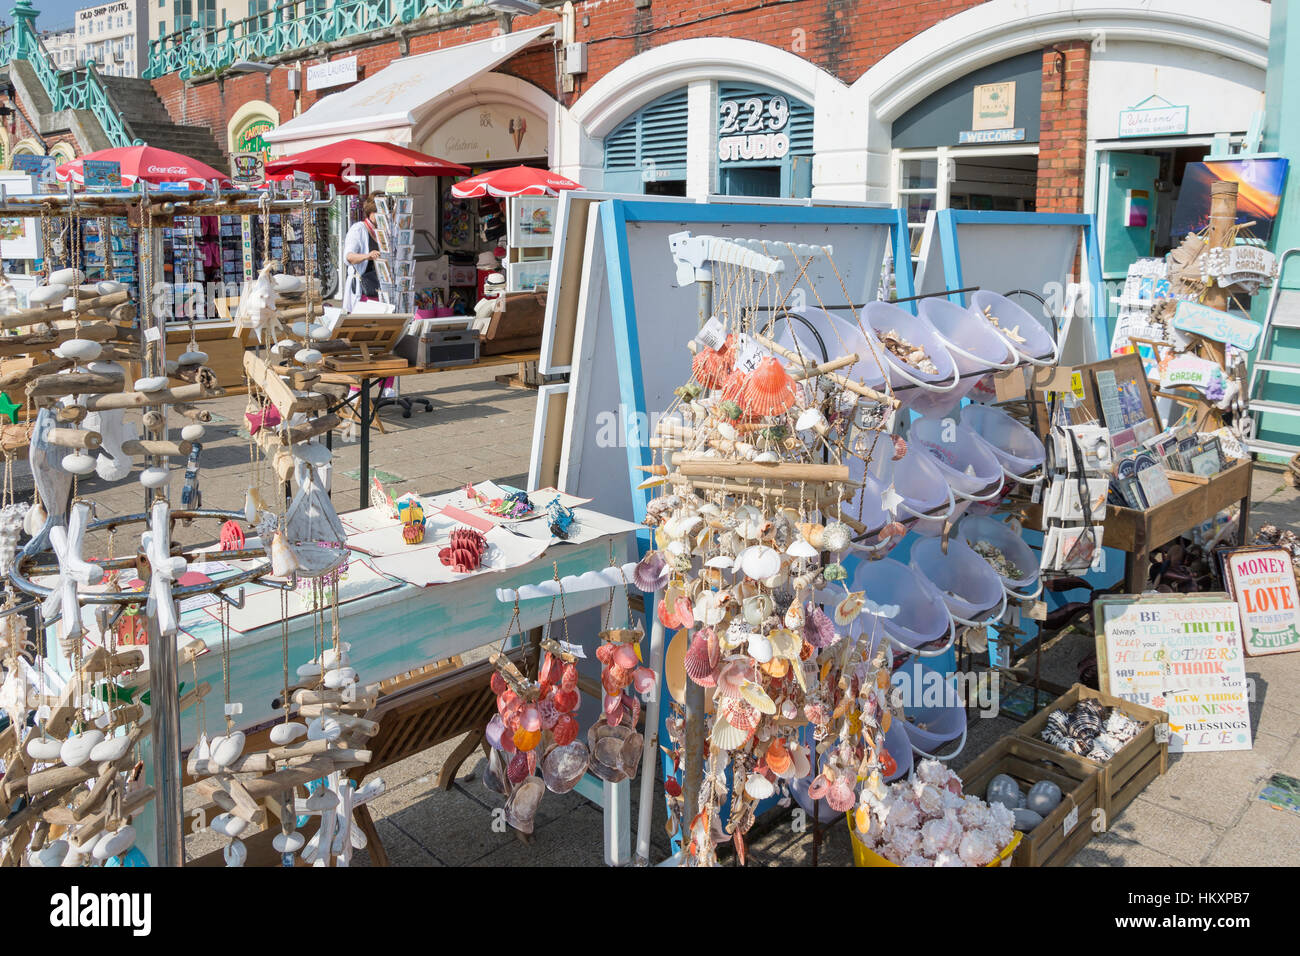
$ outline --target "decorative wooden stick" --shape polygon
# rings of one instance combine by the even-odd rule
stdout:
[[[851,478],[848,466],[840,465],[787,462],[758,463],[752,462],[730,462],[718,459],[702,458],[691,459],[675,458],[673,464],[682,475],[694,477],[744,478],[793,482],[845,482]]]
[[[870,400],[895,408],[901,407],[899,401],[866,386],[833,372],[828,372],[825,376],[844,388]],[[783,347],[774,341],[755,332],[752,337],[761,345],[778,355],[801,366],[805,366],[805,359],[796,353]]]
[[[110,394],[88,395],[84,403],[89,411],[99,411],[138,408],[165,405],[172,405],[176,403],[215,397],[224,394],[224,389],[209,390],[200,385],[195,384],[160,390],[148,393],[131,391]]]
[[[102,443],[102,437],[96,432],[87,430],[67,428],[52,428],[46,434],[46,439],[50,444],[61,447],[77,449],[88,451],[98,451]]]
[[[192,443],[184,440],[177,442],[158,440],[129,440],[123,442],[121,447],[125,454],[133,457],[140,456],[185,457],[192,451]]]
[[[124,385],[123,376],[92,372],[72,372],[63,374],[45,375],[28,383],[27,392],[33,398],[99,394],[120,393]]]

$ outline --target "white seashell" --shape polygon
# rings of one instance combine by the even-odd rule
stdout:
[[[134,384],[134,390],[142,392],[153,392],[166,388],[168,381],[167,376],[150,376],[137,379]]]
[[[95,458],[79,452],[74,453],[64,456],[60,463],[63,470],[76,475],[85,475],[95,470]]]
[[[758,633],[750,634],[747,644],[747,651],[750,657],[759,663],[766,663],[772,660],[773,654],[772,645],[767,637]]]
[[[762,800],[774,795],[776,791],[775,785],[762,774],[752,773],[746,778],[745,789],[747,794],[757,800]]]
[[[183,440],[191,442],[199,442],[204,436],[206,431],[203,425],[194,423],[182,427],[181,436]]]
[[[97,294],[104,295],[125,291],[127,290],[127,286],[120,282],[109,280],[104,280],[95,283],[95,290]]]
[[[321,665],[316,662],[309,662],[298,666],[296,670],[297,676],[305,678],[319,677],[322,672]]]
[[[228,767],[236,761],[242,753],[245,745],[245,736],[243,732],[236,731],[230,735],[213,738],[211,749],[211,762],[221,767]]]
[[[61,358],[70,359],[78,361],[91,361],[99,357],[102,351],[102,347],[98,342],[87,339],[72,339],[63,343],[53,351]]]
[[[94,859],[103,861],[121,854],[130,849],[135,842],[136,836],[135,830],[130,824],[126,824],[116,831],[104,833],[96,843],[92,852]]]
[[[796,424],[796,429],[800,431],[813,430],[823,427],[827,424],[824,416],[818,408],[808,408],[803,411],[798,418]]]
[[[787,555],[797,558],[814,558],[818,556],[819,552],[802,537],[798,537],[786,550]]]
[[[141,484],[147,488],[157,488],[167,483],[169,479],[169,472],[167,468],[160,466],[153,466],[143,470],[140,475],[139,480]]]
[[[742,560],[742,570],[747,577],[758,580],[770,577],[777,574],[781,569],[780,553],[769,547],[762,546],[748,549],[744,552]]]
[[[755,446],[749,443],[743,442],[737,442],[735,446],[737,454],[741,457],[747,460],[752,460],[755,456],[757,452]]]
[[[282,746],[291,743],[306,733],[308,728],[300,722],[287,722],[275,725],[271,730],[269,736],[272,743]]]
[[[352,667],[345,666],[332,669],[326,671],[324,682],[326,688],[335,689],[356,681],[357,677],[356,671]]]
[[[242,867],[246,861],[247,857],[247,850],[242,841],[237,840],[233,840],[223,851],[223,857],[228,867]]]
[[[86,277],[85,273],[78,269],[72,268],[63,268],[65,269],[56,270],[50,274],[49,281],[49,285],[60,285],[66,287],[77,286],[86,282]]]
[[[294,357],[296,361],[305,366],[311,366],[320,363],[323,359],[322,353],[316,349],[301,349],[295,353]]]
[[[724,555],[718,555],[709,559],[705,563],[705,567],[728,570],[734,568],[734,558]]]
[[[298,570],[301,566],[296,554],[282,532],[278,531],[273,535],[270,550],[272,575],[278,577],[286,577]]]
[[[257,521],[258,513],[257,505],[251,487],[246,494],[245,508],[244,515],[247,522],[251,525]]]
[[[31,855],[30,862],[32,866],[41,867],[59,867],[69,852],[69,843],[65,840],[60,839],[54,841],[39,851]]]
[[[208,354],[202,351],[186,351],[180,355],[176,363],[181,366],[202,365],[208,361]]]
[[[24,529],[28,535],[33,537],[39,533],[47,520],[47,514],[42,504],[38,501],[29,509],[24,519]]]
[[[347,652],[348,645],[343,645],[339,649],[329,648],[324,651],[320,658],[321,664],[326,668],[331,668],[346,665],[350,663],[350,658]]]
[[[307,728],[307,739],[312,740],[334,740],[341,736],[343,729],[342,725],[336,718],[324,716],[309,721]]]
[[[78,734],[72,735],[64,741],[60,748],[59,757],[68,767],[76,767],[87,762],[94,747],[104,739],[103,731],[91,730]]]
[[[195,746],[195,756],[197,760],[204,761],[210,759],[211,753],[211,743],[206,733],[202,733],[199,739]]]
[[[780,460],[778,455],[773,451],[768,450],[756,455],[752,460],[756,463],[774,463]]]
[[[118,736],[106,739],[95,745],[90,752],[89,759],[96,763],[113,762],[124,756],[129,750],[131,746],[131,739],[127,736]]]
[[[735,429],[729,422],[723,422],[717,423],[717,431],[722,438],[728,440],[735,440],[737,433]]]
[[[46,305],[62,301],[68,290],[66,286],[59,284],[51,284],[33,289],[29,294],[29,302],[31,306]]]
[[[62,742],[53,738],[45,737],[35,733],[26,743],[26,752],[33,760],[44,761],[51,761],[59,759]]]
[[[216,833],[233,838],[236,837],[248,827],[248,821],[227,812],[213,817],[209,825],[209,829]]]
[[[286,834],[280,833],[275,836],[272,841],[273,848],[278,852],[282,854],[295,852],[303,846],[305,840],[301,833],[296,831]]]
[[[735,727],[726,720],[719,718],[714,723],[710,736],[711,745],[719,750],[730,751],[742,746],[749,737],[747,732]]]

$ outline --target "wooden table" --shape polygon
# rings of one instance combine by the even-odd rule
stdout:
[[[1149,573],[1150,553],[1212,518],[1219,512],[1237,502],[1241,507],[1237,531],[1237,545],[1244,545],[1249,531],[1249,522],[1252,463],[1246,459],[1215,475],[1206,477],[1171,472],[1169,478],[1175,497],[1146,511],[1109,505],[1103,525],[1102,545],[1125,551],[1125,580],[1127,593],[1138,594],[1145,590]],[[1042,530],[1042,505],[1031,505],[1026,510],[1025,527]]]
[[[483,357],[472,363],[441,367],[410,366],[403,368],[353,369],[347,372],[323,371],[319,380],[322,384],[345,385],[358,391],[349,394],[327,411],[334,412],[346,406],[355,412],[360,423],[360,490],[359,507],[363,509],[370,506],[370,426],[378,411],[378,402],[371,399],[371,387],[378,389],[385,378],[400,377],[531,362],[540,359],[537,351],[505,353]],[[327,446],[332,447],[332,434],[327,432]],[[286,372],[281,366],[277,371]]]

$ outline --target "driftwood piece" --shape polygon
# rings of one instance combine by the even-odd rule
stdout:
[[[102,444],[102,436],[96,432],[82,429],[66,428],[52,428],[46,434],[46,439],[50,444],[60,447],[83,450],[93,452],[99,450]]]
[[[123,376],[92,372],[80,371],[50,375],[44,375],[30,382],[27,386],[27,392],[33,398],[116,393],[121,392],[124,385]]]
[[[71,360],[65,359],[55,359],[24,369],[14,370],[4,374],[0,374],[0,390],[11,392],[20,386],[24,386],[35,380],[73,367],[75,363]]]
[[[84,403],[88,410],[93,411],[139,408],[218,397],[224,393],[224,389],[209,390],[198,384],[192,384],[147,393],[132,391],[87,396]]]
[[[211,419],[211,413],[207,409],[182,403],[171,406],[172,410],[184,417],[192,421],[200,423],[208,423]]]
[[[192,443],[184,440],[177,442],[161,440],[129,440],[122,442],[121,446],[124,453],[132,457],[141,456],[187,457],[192,449]]]

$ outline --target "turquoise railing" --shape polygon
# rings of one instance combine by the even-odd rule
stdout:
[[[30,64],[51,102],[51,110],[56,113],[65,110],[88,110],[94,115],[112,146],[117,147],[144,144],[133,136],[96,72],[93,60],[84,67],[68,71],[59,71],[34,28],[35,11],[21,1],[14,8],[14,25],[0,48],[10,54],[1,61],[7,63],[14,59],[24,59]]]
[[[217,27],[201,27],[196,20],[187,28],[150,42],[149,61],[143,74],[147,79],[175,73],[184,78],[218,72],[238,60],[257,60],[319,44],[362,35],[378,29],[412,21],[429,14],[443,13],[480,4],[483,0],[340,0],[328,4],[320,0],[290,0],[266,11]]]
[[[0,64],[6,64],[12,61],[14,57],[15,51],[14,30],[10,27],[4,27],[0,32]]]

